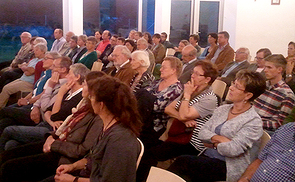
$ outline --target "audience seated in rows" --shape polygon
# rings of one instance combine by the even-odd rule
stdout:
[[[182,84],[183,84],[187,83],[191,78],[191,75],[195,66],[196,62],[198,62],[197,57],[197,49],[193,48],[195,47],[191,45],[188,45],[184,47],[182,51],[182,63],[183,61],[182,73],[178,79]]]
[[[71,37],[75,35],[73,32],[69,31],[68,33],[67,31],[65,38],[66,42],[62,45],[58,53],[61,53],[59,54],[63,55],[65,54],[65,50],[66,52],[70,46]]]
[[[79,47],[76,54],[73,56],[72,61],[73,63],[77,63],[80,59],[87,51],[86,44],[87,40],[87,36],[85,35],[81,35],[77,37],[79,38],[78,39],[77,43]]]
[[[47,46],[41,43],[40,43],[34,46],[34,53],[36,58],[32,59],[29,63],[22,63],[20,67],[24,73],[23,74],[20,78],[9,83],[4,86],[1,93],[0,94],[0,109],[4,108],[6,105],[10,96],[11,95],[18,92],[18,91],[27,92],[31,92],[33,89],[34,78],[35,68],[36,64],[40,61],[42,61],[45,56],[45,54],[47,50]]]
[[[138,136],[141,126],[140,117],[136,107],[136,100],[129,87],[118,80],[118,79],[107,76],[100,78],[88,85],[91,103],[95,113],[101,117],[104,125],[101,135],[97,136],[100,138],[99,142],[95,145],[88,159],[85,158],[73,164],[66,165],[62,165],[57,168],[57,173],[55,177],[55,181],[62,181],[66,180],[73,181],[87,180],[84,178],[80,177],[76,177],[68,174],[75,171],[84,169],[86,164],[92,166],[91,170],[87,168],[90,174],[89,181],[123,181],[134,182],[136,178],[136,164],[141,148],[139,143],[136,137]],[[121,103],[119,104],[113,104],[115,103]]]
[[[128,85],[130,85],[130,83],[132,79],[136,73],[136,71],[131,68],[130,60],[131,56],[131,52],[130,51],[126,46],[118,45],[114,48],[112,55],[113,59],[114,57],[113,63],[114,61],[114,66],[111,67],[106,70],[106,73],[117,78]]]
[[[95,50],[96,50],[98,58],[100,55],[101,57],[101,55],[105,49],[110,43],[111,34],[108,30],[104,30],[106,31],[103,31],[102,36],[102,41],[100,42]]]
[[[256,63],[252,63],[248,68],[249,70],[258,72],[260,73],[265,77],[264,69],[265,67],[265,58],[271,55],[272,54],[270,50],[267,48],[263,48],[259,49],[256,53],[256,58],[255,56]]]
[[[198,44],[198,43],[200,39],[199,35],[197,34],[191,34],[189,37],[189,41],[191,45],[195,47],[197,50],[197,56],[198,58],[201,54],[201,48]]]
[[[249,151],[255,141],[259,140],[263,133],[260,116],[256,113],[254,108],[250,103],[265,90],[266,84],[260,73],[252,72],[245,70],[241,70],[237,75],[236,79],[230,89],[229,99],[234,103],[232,104],[227,104],[219,107],[214,111],[212,116],[204,125],[200,130],[198,136],[207,148],[204,153],[199,156],[185,155],[178,157],[175,161],[168,169],[188,181],[236,181],[240,178],[244,171],[250,163],[250,156]]]
[[[174,45],[170,42],[167,40],[167,33],[166,32],[163,32],[160,34],[161,38],[161,43],[164,45],[165,49],[170,48],[174,48]]]
[[[295,102],[295,98],[294,94],[288,85],[284,82],[283,77],[287,63],[285,58],[280,54],[274,54],[265,58],[265,68],[264,70],[267,81],[267,90],[257,98],[254,102],[254,106],[257,112],[262,119],[263,123],[263,128],[268,131],[270,135],[283,124],[284,119],[290,114]]]
[[[295,132],[294,119],[293,122],[282,126],[277,130],[275,132],[272,136],[270,140],[259,155],[257,159],[250,164],[244,173],[240,178],[238,182],[259,181],[259,182],[280,181],[294,181],[294,170],[295,172],[294,163],[294,134]]]
[[[149,72],[148,73],[148,68],[150,64],[149,58],[148,54],[144,51],[136,50],[138,51],[134,51],[131,55],[131,68],[136,71],[136,73],[132,79],[131,83],[130,81],[130,86],[134,93],[136,93],[138,90],[143,89],[151,85],[151,84],[154,80],[154,76]]]
[[[233,61],[234,57],[234,51],[230,46],[228,40],[229,40],[229,36],[228,32],[224,31],[218,33],[218,46],[217,46],[207,55],[205,59],[209,60],[217,66],[219,72],[221,72],[224,68],[229,62]]]
[[[55,41],[53,43],[50,51],[53,52],[58,52],[58,54],[61,50],[63,46],[67,41],[66,40],[63,36],[63,31],[62,29],[58,29],[58,28],[54,30],[54,35]]]
[[[178,47],[176,47],[174,48],[176,52],[175,52],[174,56],[180,59],[181,61],[182,59],[182,51],[184,47],[190,44],[187,40],[181,40],[179,43]]]
[[[72,59],[77,53],[79,48],[78,47],[77,40],[78,42],[78,36],[75,35],[71,37],[69,42],[69,46],[62,55],[63,56],[68,56],[72,61]]]
[[[208,54],[212,52],[212,51],[217,45],[218,35],[215,33],[209,33],[208,36],[208,42],[210,45],[206,47],[202,53],[202,54],[197,58],[201,60],[205,59]]]
[[[96,40],[94,36],[89,36],[87,39],[86,44],[87,52],[82,55],[78,62],[78,63],[82,63],[84,65],[89,69],[91,69],[94,62],[97,61],[98,57],[97,56],[97,52],[95,50]]]
[[[182,65],[181,61],[177,58],[169,56],[164,59],[161,69],[161,79],[153,82],[146,90],[141,90],[136,93],[139,104],[139,109],[143,118],[143,126],[140,138],[145,146],[145,150],[148,150],[152,147],[158,144],[159,138],[164,132],[166,128],[169,117],[164,111],[167,105],[177,98],[181,93],[183,89],[182,85],[178,79],[181,73],[182,69]],[[146,161],[143,159],[137,171],[137,181],[141,181],[145,179],[147,175]],[[145,153],[143,158],[146,158]]]
[[[211,62],[199,61],[194,68],[191,81],[190,81],[184,85],[184,90],[182,94],[165,108],[165,113],[169,115],[170,117],[175,118],[170,129],[174,126],[174,131],[168,132],[168,138],[165,142],[159,141],[156,145],[145,151],[144,157],[141,164],[146,166],[146,171],[148,172],[151,165],[156,166],[157,161],[163,161],[174,158],[178,156],[186,154],[197,155],[205,149],[204,145],[198,138],[198,134],[200,129],[211,116],[213,112],[218,105],[218,100],[211,87],[210,86],[218,75],[217,69],[213,65]],[[176,129],[175,127],[183,129],[182,133],[176,133],[175,130],[180,131],[180,129]],[[189,134],[184,134],[186,130],[190,129]]]
[[[73,114],[71,114],[55,132],[47,133],[45,136],[46,141],[37,142],[21,146],[14,149],[8,150],[1,154],[1,165],[0,172],[2,181],[39,181],[49,176],[53,177],[46,179],[54,181],[53,178],[57,167],[62,164],[70,164],[75,162],[84,157],[96,143],[102,129],[103,123],[99,116],[95,115],[93,112],[89,98],[87,83],[88,83],[106,74],[102,72],[92,72],[86,75],[86,81],[84,81],[82,94],[83,98],[74,110],[72,110]],[[14,174],[18,173],[18,175]]]
[[[137,43],[137,49],[139,50],[146,51],[146,53],[148,53],[150,65],[148,69],[148,72],[151,73],[153,72],[153,69],[155,65],[155,59],[154,55],[150,49],[148,47],[148,41],[147,43],[146,39],[142,38],[138,40]]]
[[[5,128],[0,138],[0,151],[4,151],[6,149],[10,149],[16,145],[39,141],[43,140],[45,134],[50,131],[55,131],[71,113],[72,108],[78,104],[82,98],[82,84],[84,80],[85,76],[89,71],[83,64],[78,63],[70,66],[69,72],[67,76],[67,83],[61,86],[55,100],[54,104],[48,108],[44,114],[44,120],[35,126],[9,126]],[[68,59],[69,63],[71,61]]]
[[[46,71],[44,71],[43,76],[39,79],[35,85],[34,90],[25,97],[19,99],[17,103],[4,108],[0,110],[0,136],[5,128],[6,127],[12,125],[20,125],[33,126],[40,122],[41,112],[44,112],[54,101],[51,104],[45,95],[49,92],[46,89],[48,86],[47,80],[51,77],[51,73],[53,70],[53,75],[56,70],[53,66],[57,61],[54,59],[59,59],[60,55],[55,52],[47,52],[43,61],[44,62],[43,66]],[[63,79],[69,71],[65,70],[63,75],[60,70]],[[61,71],[62,70],[61,65],[57,64],[59,65]],[[54,89],[58,90],[58,86]],[[68,67],[69,69],[69,64]]]

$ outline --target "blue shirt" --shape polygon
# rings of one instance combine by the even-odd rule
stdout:
[[[282,126],[276,131],[261,153],[260,153],[258,158],[263,161],[258,168],[250,181],[255,182],[288,182],[295,181],[295,127],[294,122]]]
[[[33,84],[34,82],[34,76],[35,78],[34,74],[29,76],[26,76],[23,72],[22,78],[21,76],[20,80],[28,82]],[[27,67],[31,67],[35,69],[35,67],[38,62],[43,60],[43,58],[39,59],[37,58],[33,58],[35,59],[30,60],[27,66]]]

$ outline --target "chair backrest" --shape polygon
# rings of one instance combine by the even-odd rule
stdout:
[[[267,143],[270,139],[271,138],[269,134],[265,131],[263,131],[263,135],[261,137],[258,141],[254,142],[252,148],[250,150],[250,161],[252,162],[257,159],[259,154],[263,149]]]
[[[163,169],[157,167],[153,167],[153,165],[151,168],[146,182],[184,182],[186,181],[177,175],[173,173]]]
[[[226,83],[224,81],[220,80],[218,80],[216,79],[212,84],[212,86],[213,92],[221,98],[223,98],[224,93],[226,88]]]
[[[173,56],[174,55],[176,51],[172,48],[167,48],[166,52],[166,56]]]
[[[141,150],[137,160],[136,168],[138,168],[140,162],[144,152],[144,146],[142,142],[138,137],[137,139],[139,142],[141,146]]]
[[[91,71],[101,71],[103,66],[103,63],[98,60],[99,61],[95,61],[92,66]]]
[[[260,139],[261,139],[261,140],[258,153],[260,153],[263,149],[267,143],[271,138],[271,137],[267,132],[263,130],[263,134]]]

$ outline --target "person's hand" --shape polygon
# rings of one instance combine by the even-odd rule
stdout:
[[[75,178],[75,177],[69,174],[64,174],[58,175],[56,174],[54,178],[55,180],[55,182],[73,182]]]
[[[19,99],[17,103],[19,107],[20,106],[28,105],[28,100],[24,98],[20,98],[22,99]]]
[[[62,121],[53,121],[55,122],[51,121],[49,124],[51,125],[54,131],[57,131],[55,130],[59,128],[59,126],[64,122]]]
[[[59,76],[60,76],[58,72],[53,72],[51,77],[48,82],[48,86],[52,88],[56,87],[55,86],[59,81]]]
[[[219,135],[215,135],[211,138],[211,142],[214,143],[221,143],[230,142],[231,140],[224,136]]]
[[[60,87],[58,94],[63,95],[65,95],[71,88],[75,83],[75,81],[70,81],[66,83]]]
[[[51,146],[51,144],[56,140],[51,136],[49,136],[46,140],[43,146],[43,152],[46,153],[50,152]]]
[[[186,127],[191,128],[195,128],[197,125],[196,121],[192,120],[188,121],[187,121],[184,123]]]
[[[189,96],[190,97],[195,90],[196,90],[198,86],[194,86],[194,80],[192,79],[193,80],[189,81],[185,84],[184,85],[184,97],[187,98],[186,96]]]
[[[36,124],[40,122],[40,114],[41,116],[40,111],[38,107],[33,107],[32,112],[31,110],[30,116],[31,120],[35,122]]]
[[[60,175],[71,172],[75,169],[74,168],[73,164],[63,164],[65,165],[60,165],[56,170],[56,174],[59,175]]]

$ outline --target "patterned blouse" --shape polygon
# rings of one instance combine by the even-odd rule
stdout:
[[[166,128],[167,121],[169,120],[169,116],[163,112],[168,104],[169,104],[174,100],[182,93],[183,89],[182,85],[179,81],[162,90],[163,91],[158,91],[159,85],[161,83],[162,79],[154,82],[151,86],[146,88],[146,90],[150,92],[152,94],[157,97],[157,98],[154,103],[154,111],[153,109],[154,117],[154,130],[157,132],[161,130]]]
[[[145,88],[151,85],[151,84],[155,79],[155,77],[151,74],[146,71],[146,72],[143,73],[141,77],[138,81],[138,82],[134,84],[135,80],[138,75],[138,73],[134,75],[134,78],[133,76],[131,83],[130,81],[130,86],[134,93],[135,93],[139,90],[143,88]]]

